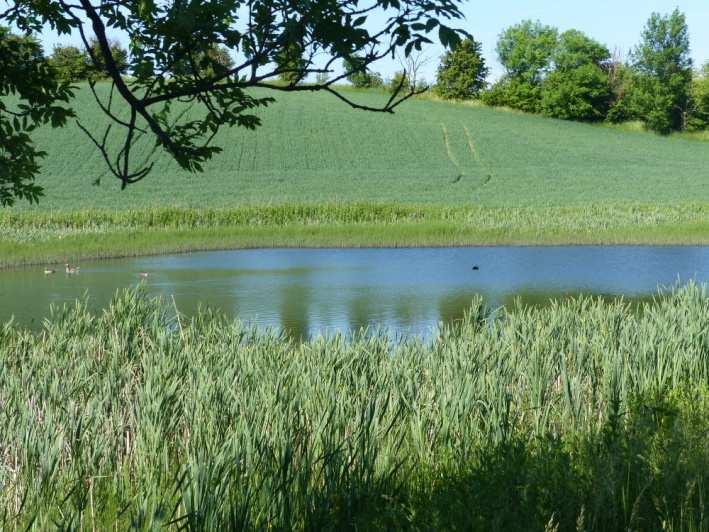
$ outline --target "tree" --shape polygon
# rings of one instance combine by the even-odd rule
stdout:
[[[35,183],[34,179],[39,170],[39,160],[46,154],[36,149],[30,138],[32,131],[42,124],[49,124],[54,127],[63,126],[73,113],[62,104],[68,102],[71,92],[67,84],[59,82],[55,71],[44,57],[41,46],[31,37],[21,37],[11,34],[7,28],[0,27],[0,206],[12,205],[18,199],[36,203],[42,194],[42,189]]]
[[[393,95],[402,91],[409,92],[413,94],[419,94],[428,90],[428,85],[425,80],[421,78],[421,71],[430,59],[419,52],[405,57],[399,57],[399,63],[401,67],[388,82],[388,91]]]
[[[687,128],[694,131],[706,130],[709,126],[709,63],[706,63],[699,71],[695,73],[691,90],[691,101]]]
[[[185,58],[174,68],[182,75],[190,75],[190,73],[202,77],[213,77],[227,72],[234,67],[234,61],[227,50],[223,47],[218,45],[213,45],[202,53],[193,55]]]
[[[636,75],[633,93],[633,104],[648,127],[661,133],[684,129],[687,124],[687,113],[690,101],[692,74],[692,62],[690,54],[689,32],[685,17],[679,10],[675,9],[670,15],[664,16],[654,12],[647,23],[642,36],[642,41],[633,54],[633,65]]]
[[[481,99],[487,105],[498,107],[507,107],[523,111],[529,113],[539,113],[541,110],[542,93],[540,84],[531,84],[519,78],[515,78],[504,76],[489,89],[481,94]]]
[[[292,43],[283,49],[280,53],[276,55],[275,61],[278,69],[278,76],[281,81],[291,86],[296,85],[304,79],[304,75],[306,60],[303,56],[303,51],[298,43]]]
[[[569,120],[588,121],[601,121],[605,119],[609,109],[612,95],[608,83],[608,74],[593,64],[586,64],[567,71],[561,70],[552,72],[544,82],[541,94],[541,112],[547,116]]]
[[[397,57],[402,70],[398,73],[400,81],[402,75],[406,82],[401,86],[406,90],[417,93],[422,93],[428,90],[428,84],[422,76],[422,72],[424,68],[430,61],[430,57],[425,55],[420,50],[405,56],[399,55]],[[398,84],[392,81],[391,92],[396,94]]]
[[[552,58],[557,46],[558,32],[556,28],[544,25],[537,21],[525,20],[519,24],[506,29],[500,36],[497,46],[497,52],[500,62],[503,66],[508,77],[525,81],[532,85],[539,85],[546,74],[551,68]]]
[[[96,81],[111,77],[102,56],[99,42],[94,38],[90,43],[90,49],[85,52],[74,46],[56,46],[50,59],[51,66],[55,69],[60,80],[74,83],[87,80]],[[117,42],[113,41],[109,43],[111,53],[114,58],[116,69],[121,75],[127,74],[129,61],[128,51]]]
[[[505,30],[500,36],[497,46],[498,57],[506,72],[504,76],[492,88],[489,94],[484,95],[483,100],[490,105],[502,105],[533,113],[540,112],[542,95],[541,86],[543,80],[552,67],[552,58],[557,46],[558,30],[550,26],[542,25],[540,21],[535,22],[527,20]]]
[[[87,55],[78,48],[74,46],[55,46],[50,61],[51,66],[55,69],[59,80],[65,82],[74,83],[88,79],[89,73],[89,66],[87,60]]]
[[[482,54],[482,45],[472,38],[463,40],[460,44],[443,56],[437,74],[437,81],[436,90],[441,97],[448,99],[469,99],[478,97],[486,85],[486,78],[489,72]]]
[[[615,50],[611,59],[608,63],[606,69],[608,73],[608,81],[611,94],[611,101],[606,120],[611,123],[620,123],[635,119],[637,116],[631,104],[631,95],[633,88],[634,75],[633,71],[622,58],[618,50]]]
[[[406,71],[404,69],[399,71],[395,72],[394,76],[389,80],[388,85],[388,89],[390,93],[394,94],[402,90],[406,91],[414,89],[412,83]]]
[[[94,38],[90,42],[88,49],[84,55],[87,74],[87,79],[95,81],[110,78],[111,73],[107,64],[107,61],[102,52],[99,40]],[[129,58],[127,50],[116,41],[107,41],[110,53],[113,60],[113,64],[112,68],[120,75],[126,75],[129,65]]]
[[[152,163],[135,165],[130,154],[138,137],[150,134],[158,148],[166,150],[183,169],[200,172],[205,162],[222,150],[212,143],[221,127],[237,126],[255,129],[261,123],[256,109],[273,103],[271,95],[247,90],[256,86],[273,92],[326,91],[354,108],[389,113],[417,92],[413,90],[396,93],[380,106],[363,105],[338,91],[336,85],[347,74],[334,75],[323,83],[307,84],[296,83],[312,75],[334,72],[334,66],[347,57],[364,56],[366,68],[400,50],[406,55],[431,42],[434,35],[446,48],[454,45],[467,33],[449,26],[450,22],[462,18],[458,0],[375,0],[363,10],[359,0],[316,0],[306,3],[294,0],[203,0],[199,2],[158,2],[154,0],[114,0],[110,2],[14,0],[0,15],[0,23],[9,23],[24,33],[39,32],[48,27],[60,35],[75,34],[80,37],[94,67],[107,74],[117,98],[103,100],[96,94],[96,101],[111,122],[101,133],[79,124],[101,153],[111,173],[126,187],[148,176]],[[209,50],[217,43],[240,61],[230,69],[216,69],[206,77],[207,69],[191,68],[185,73],[180,68],[186,58],[209,58]],[[123,59],[108,38],[109,33],[130,44],[129,67],[132,79],[123,79]],[[123,140],[114,153],[106,140],[110,126],[123,134]],[[116,113],[112,107],[118,97],[127,105],[127,113]],[[188,116],[177,107],[182,101],[196,104]],[[293,75],[286,84],[272,81],[273,77],[289,73]],[[290,62],[292,50],[297,49],[302,60]],[[37,85],[32,79],[26,80],[32,87]]]
[[[612,101],[612,95],[609,83],[608,67],[610,60],[610,52],[606,47],[576,30],[570,30],[562,34],[552,57],[554,69],[542,82],[542,93],[541,110],[546,115],[563,119],[589,121],[599,121],[605,119]]]
[[[572,29],[562,33],[558,40],[557,45],[553,52],[552,61],[555,71],[569,71],[587,65],[594,65],[600,68],[605,68],[611,60],[611,56],[610,52],[606,46],[592,39],[580,31]]]
[[[347,80],[356,88],[375,88],[383,86],[383,80],[380,74],[376,72],[372,72],[365,67],[362,66],[366,61],[362,58],[356,56],[351,58],[345,58],[343,62],[343,67],[347,74]]]

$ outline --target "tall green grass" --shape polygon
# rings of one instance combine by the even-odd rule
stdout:
[[[691,203],[665,206],[640,204],[632,205],[589,204],[582,206],[532,208],[518,207],[488,208],[476,206],[452,206],[410,205],[391,203],[350,203],[298,204],[286,203],[270,205],[246,206],[235,208],[196,208],[160,207],[122,210],[92,209],[31,212],[6,210],[0,212],[0,235],[7,236],[12,231],[31,235],[33,231],[90,231],[130,229],[189,229],[245,225],[256,226],[316,225],[360,224],[364,223],[383,224],[426,222],[449,222],[490,230],[509,229],[517,231],[528,229],[541,231],[549,229],[592,232],[613,227],[649,227],[704,223],[709,222],[709,204]]]
[[[164,207],[119,210],[93,209],[69,211],[23,211],[7,210],[0,212],[0,267],[53,262],[77,261],[96,258],[224,248],[325,246],[330,247],[483,245],[508,244],[709,244],[709,208],[706,204],[650,205],[594,205],[558,207],[508,207],[504,208],[366,203],[326,203],[322,204],[282,204],[219,209],[206,207],[196,209]]]
[[[55,310],[41,332],[33,334],[9,323],[0,328],[0,528],[8,530],[182,529],[187,530],[394,530],[707,530],[709,526],[709,296],[704,288],[691,285],[632,311],[623,301],[607,302],[586,297],[541,308],[520,307],[492,316],[477,299],[465,320],[445,328],[429,343],[412,337],[395,343],[384,335],[335,336],[299,343],[204,312],[190,321],[175,315],[173,306],[130,292],[121,293],[101,314],[90,314],[82,304]]]

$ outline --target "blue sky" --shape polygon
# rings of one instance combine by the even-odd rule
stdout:
[[[472,0],[461,5],[467,19],[459,24],[483,43],[484,53],[491,69],[491,78],[498,78],[502,70],[496,59],[495,47],[498,36],[503,29],[524,19],[539,20],[546,24],[556,26],[562,31],[573,28],[584,32],[608,46],[611,50],[618,48],[624,55],[639,41],[643,26],[652,12],[670,13],[676,6],[686,14],[691,36],[692,55],[697,66],[709,61],[709,0],[679,0],[672,2],[661,0],[582,0],[565,1],[557,0],[488,0],[483,2]],[[424,68],[424,75],[430,81],[434,80],[436,67],[442,51],[439,47],[432,47],[424,54],[432,59]],[[390,77],[398,68],[398,62],[388,60],[380,63],[377,68],[385,77]],[[57,41],[56,37],[46,33],[43,40],[48,53]],[[79,40],[63,38],[62,42],[73,41],[76,45]]]
[[[475,36],[483,45],[484,54],[491,69],[491,78],[496,78],[503,73],[495,52],[497,39],[502,30],[525,19],[539,20],[543,23],[557,27],[561,32],[570,29],[578,29],[608,46],[611,51],[616,48],[625,55],[639,42],[644,25],[652,12],[669,13],[676,7],[685,13],[690,30],[692,53],[695,64],[699,66],[709,60],[709,0],[690,0],[670,2],[662,0],[573,0],[569,1],[555,0],[495,0],[486,2],[468,1],[463,6],[466,19],[461,26]],[[425,69],[429,81],[433,81],[441,50],[436,47],[427,52],[433,58]],[[390,63],[382,66],[387,75],[397,66]]]
[[[696,64],[700,65],[709,60],[709,2],[705,0],[691,0],[670,2],[662,0],[596,0],[590,1],[532,0],[494,0],[490,2],[467,2],[463,9],[466,16],[465,28],[483,43],[484,51],[495,76],[500,74],[501,68],[496,60],[495,47],[498,36],[503,29],[524,19],[533,19],[557,27],[562,31],[573,28],[580,30],[609,47],[611,51],[616,47],[625,54],[639,42],[644,25],[652,12],[669,13],[676,7],[686,14],[690,31],[692,54]]]

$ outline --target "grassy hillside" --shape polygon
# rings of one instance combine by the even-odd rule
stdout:
[[[38,132],[37,141],[49,153],[40,180],[47,194],[40,208],[64,209],[91,208],[136,208],[159,205],[232,207],[244,204],[346,202],[426,203],[487,206],[572,205],[594,203],[672,203],[709,200],[709,144],[678,138],[662,138],[649,133],[623,131],[477,107],[426,100],[407,102],[394,116],[354,111],[328,94],[277,95],[277,103],[262,112],[263,126],[255,132],[239,129],[224,131],[217,140],[226,151],[208,165],[205,174],[190,177],[161,153],[154,173],[144,182],[121,193],[117,181],[107,174],[98,153],[76,127]],[[76,104],[83,122],[97,130],[105,120],[87,90],[79,92]],[[354,95],[358,100],[371,105],[387,97],[382,94],[362,92]],[[146,141],[137,152],[146,154],[151,147]],[[103,176],[100,186],[90,185],[97,177]]]

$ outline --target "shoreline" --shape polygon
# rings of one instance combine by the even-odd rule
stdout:
[[[668,227],[642,234],[632,229],[622,228],[591,236],[584,234],[547,234],[525,235],[521,233],[501,234],[477,231],[456,231],[454,226],[432,228],[420,224],[390,226],[384,225],[310,226],[300,226],[251,228],[242,226],[194,230],[175,230],[111,232],[98,235],[82,234],[57,240],[17,243],[0,240],[0,270],[21,267],[91,260],[101,260],[198,252],[255,249],[356,249],[478,247],[503,247],[625,246],[686,247],[709,245],[709,224],[687,231],[677,227]],[[703,235],[696,234],[698,228]]]
[[[95,210],[57,212],[13,211],[0,212],[0,269],[87,260],[157,255],[203,251],[266,248],[390,248],[437,247],[617,245],[640,246],[682,246],[709,245],[709,204],[666,205],[597,205],[558,207],[456,207],[431,205],[365,204],[338,204],[304,205],[295,204],[236,207],[231,209],[160,208],[117,211]]]

